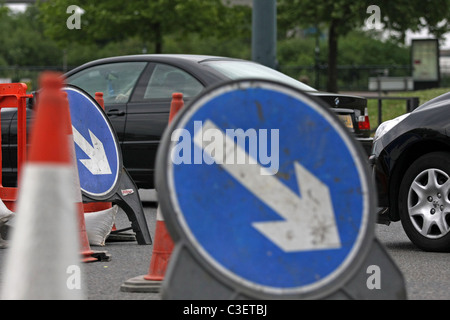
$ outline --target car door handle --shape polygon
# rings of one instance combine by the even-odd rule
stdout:
[[[122,116],[126,113],[124,111],[120,111],[117,109],[111,109],[113,110],[109,110],[107,113],[108,116],[112,116],[113,115],[118,116]]]

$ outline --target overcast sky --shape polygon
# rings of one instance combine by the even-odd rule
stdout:
[[[407,44],[411,44],[410,43],[411,38],[429,38],[430,36],[424,31],[425,32],[415,33],[409,33],[407,36]],[[443,49],[450,50],[450,33],[447,33],[445,39],[445,41],[441,43],[441,50]]]

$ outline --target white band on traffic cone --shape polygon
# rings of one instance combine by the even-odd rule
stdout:
[[[30,163],[24,167],[23,182],[20,186],[17,207],[17,216],[6,261],[4,282],[2,286],[2,299],[82,299],[84,295],[81,274],[81,266],[76,215],[76,208],[73,201],[68,195],[74,194],[72,179],[73,175],[72,166]]]

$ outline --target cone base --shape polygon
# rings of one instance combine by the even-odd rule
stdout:
[[[157,293],[161,290],[162,281],[148,280],[144,279],[145,275],[142,275],[129,279],[122,284],[120,290],[124,292],[153,292]]]
[[[111,259],[111,255],[105,251],[91,251],[88,253],[83,253],[82,256],[83,256],[82,260],[84,263],[100,261],[110,261]]]

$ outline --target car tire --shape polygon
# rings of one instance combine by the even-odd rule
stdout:
[[[446,252],[450,251],[450,153],[444,152],[434,152],[422,156],[412,163],[405,173],[400,186],[398,201],[400,218],[403,228],[408,237],[416,246],[425,251],[442,252]]]

